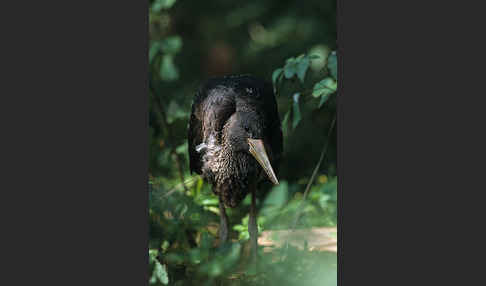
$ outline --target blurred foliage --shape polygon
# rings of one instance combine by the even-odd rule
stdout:
[[[259,249],[263,271],[255,274],[248,271],[248,217],[250,196],[246,197],[239,207],[227,210],[232,230],[230,234],[231,242],[223,247],[218,247],[219,210],[217,197],[212,194],[211,187],[197,175],[189,173],[187,149],[187,126],[193,97],[200,84],[209,77],[233,74],[249,73],[272,82],[278,102],[284,136],[284,154],[278,174],[281,185],[274,187],[266,182],[259,191],[257,200],[259,231],[290,229],[298,216],[296,228],[336,227],[337,219],[336,134],[335,128],[328,139],[328,131],[336,112],[337,69],[336,40],[336,1],[330,1],[238,1],[210,0],[206,1],[150,0],[149,16],[149,226],[149,284],[157,285],[336,285],[336,253],[295,249],[291,246],[278,248],[267,254]],[[303,194],[326,141],[329,147],[306,199]]]

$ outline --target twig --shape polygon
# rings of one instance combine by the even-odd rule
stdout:
[[[188,179],[176,185],[164,195],[164,197],[168,197],[169,196],[173,193],[179,188],[182,186],[183,187],[186,185],[184,184],[189,184],[189,185],[193,183],[198,177],[196,174],[195,176],[191,177]]]
[[[325,145],[324,145],[318,162],[308,183],[304,192],[303,198],[298,209],[298,212],[295,220],[291,228],[292,231],[296,226],[300,217],[302,209],[302,205],[305,201],[307,197],[310,190],[310,188],[314,181],[318,171],[327,151],[328,146],[330,141],[330,136],[335,124],[336,116],[334,116],[334,117],[327,135],[327,139]]]
[[[195,180],[196,181],[198,179],[198,175],[194,175],[189,178],[185,180],[185,181],[178,184],[173,185],[170,189],[161,196],[163,198],[168,197],[178,190],[180,190],[185,185],[191,187]],[[152,182],[151,185],[155,186],[160,185],[164,185],[161,183]]]
[[[330,136],[334,127],[336,119],[336,115],[334,115],[331,125],[328,131],[327,138],[327,139],[323,148],[318,162],[306,187],[302,200],[299,205],[296,217],[293,223],[290,228],[290,232],[293,232],[300,218],[302,210],[302,207],[309,193],[311,186],[312,185],[314,181],[321,164],[327,152],[327,150],[330,140]],[[289,243],[288,240],[288,236],[285,243],[286,247],[285,254],[287,253]]]

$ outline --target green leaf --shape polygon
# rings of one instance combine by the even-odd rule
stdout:
[[[329,98],[329,96],[326,96],[322,95],[321,97],[320,104],[319,102],[318,108],[320,108]]]
[[[176,1],[177,0],[156,0],[152,5],[152,9],[154,12],[158,12],[162,10],[163,9],[167,9],[171,8]]]
[[[242,225],[235,225],[234,224],[233,229],[239,232],[246,231],[247,229],[247,227]]]
[[[188,144],[187,141],[186,142],[176,148],[176,153],[181,154],[186,154],[188,146],[186,145]]]
[[[199,178],[197,182],[196,189],[196,193],[200,194],[198,193],[200,193],[204,182],[203,182],[202,178]]]
[[[284,67],[284,74],[285,78],[289,79],[293,77],[296,73],[297,71],[298,60],[297,62],[295,58],[288,58]]]
[[[164,55],[162,59],[162,63],[160,69],[160,75],[162,80],[167,81],[173,81],[179,78],[179,73],[176,66],[174,64],[172,55]]]
[[[275,70],[272,75],[272,82],[275,87],[277,79],[280,76],[283,70],[282,68],[279,68]]]
[[[157,42],[153,42],[150,48],[149,53],[149,63],[153,63],[152,62],[156,55],[160,52],[161,48],[161,46],[160,42],[156,41]]]
[[[298,58],[293,58],[293,57],[286,60],[286,63],[284,67],[284,74],[285,78],[289,79],[293,77],[295,74],[299,78],[302,83],[304,82],[306,72],[308,69],[310,65],[310,57],[305,55],[306,54],[302,54],[297,57]]]
[[[330,53],[330,54],[327,61],[327,67],[332,77],[337,80],[338,79],[337,70],[337,58],[336,51],[334,51]]]
[[[161,45],[161,49],[164,53],[171,54],[175,54],[179,52],[182,47],[182,40],[180,36],[170,36],[163,40]]]
[[[158,250],[156,249],[149,249],[149,263],[151,263],[155,261],[158,254]]]
[[[292,128],[295,129],[301,119],[301,115],[299,105],[299,101],[300,93],[295,93],[293,96],[293,117]]]
[[[216,206],[220,203],[219,202],[217,198],[207,198],[209,199],[205,199],[201,201],[201,205],[212,206],[210,205],[214,206]]]
[[[279,84],[281,81],[283,72],[283,68],[279,68],[275,70],[272,75],[273,89],[274,93],[277,94],[277,88]]]
[[[164,240],[161,247],[163,251],[166,251],[170,245],[170,243],[166,240]]]
[[[316,54],[311,54],[313,55],[309,55],[309,59],[312,59],[310,60],[315,59],[319,59],[320,57],[320,56]]]
[[[149,282],[151,283],[149,284],[156,284],[158,279],[162,284],[167,285],[169,281],[168,278],[168,276],[166,266],[161,264],[156,259],[155,264],[155,266],[153,271],[152,276]]]
[[[328,96],[336,91],[337,87],[337,82],[333,79],[331,77],[327,77],[314,85],[312,95],[317,98],[317,97],[324,96]]]
[[[315,84],[312,95],[315,97],[321,97],[320,100],[318,107],[319,108],[328,100],[330,95],[336,91],[337,87],[337,82],[332,79],[331,77],[328,77]]]
[[[307,57],[303,57],[298,63],[296,69],[297,75],[303,84],[304,82],[306,72],[309,67],[310,63],[310,59]]]

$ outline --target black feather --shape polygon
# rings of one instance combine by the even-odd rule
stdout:
[[[199,174],[213,186],[213,191],[223,199],[225,205],[234,207],[246,196],[250,184],[255,184],[263,179],[262,169],[255,160],[248,152],[247,138],[262,139],[274,170],[278,175],[278,166],[283,149],[281,125],[276,101],[271,84],[249,75],[231,76],[210,79],[201,87],[194,97],[188,131],[188,148],[190,163],[190,170]]]

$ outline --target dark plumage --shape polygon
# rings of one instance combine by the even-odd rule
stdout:
[[[215,78],[208,81],[200,88],[195,97],[189,124],[188,143],[191,171],[199,174],[213,186],[213,192],[221,198],[226,206],[235,207],[246,196],[249,191],[250,184],[257,183],[266,177],[262,168],[250,153],[247,138],[262,139],[271,164],[276,171],[282,152],[282,137],[281,126],[276,103],[271,84],[251,76],[230,76],[221,78]]]
[[[250,191],[252,195],[248,227],[250,235],[252,250],[252,257],[257,258],[257,245],[256,204],[255,195],[258,183],[267,177],[275,184],[279,183],[273,169],[277,167],[282,153],[282,134],[277,105],[271,84],[248,75],[215,78],[207,81],[197,93],[193,103],[188,132],[188,145],[191,171],[199,174],[212,185],[213,192],[219,196],[219,207],[221,220],[219,234],[221,242],[225,242],[228,238],[228,220],[225,210],[225,206],[234,207],[238,205]]]

